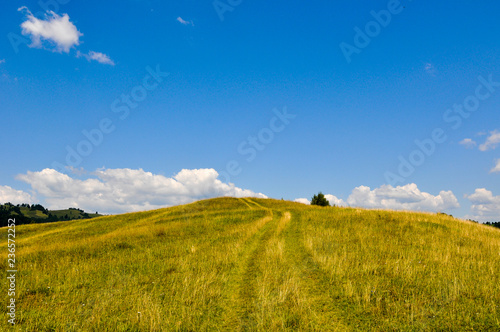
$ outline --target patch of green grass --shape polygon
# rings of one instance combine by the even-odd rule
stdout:
[[[20,210],[24,216],[31,218],[46,219],[48,216],[41,211],[39,210],[32,210],[28,208],[24,207],[20,207]]]

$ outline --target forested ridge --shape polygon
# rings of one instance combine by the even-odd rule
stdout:
[[[77,208],[72,208],[61,210],[49,210],[39,204],[19,204],[15,205],[11,203],[8,203],[0,205],[0,226],[4,227],[8,225],[8,219],[15,219],[15,224],[18,225],[36,223],[42,223],[78,219],[88,219],[101,216],[98,212],[94,213],[89,213]]]

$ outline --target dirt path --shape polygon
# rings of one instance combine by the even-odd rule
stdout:
[[[264,254],[267,243],[273,234],[277,223],[275,217],[270,222],[266,224],[252,242],[248,248],[247,253],[243,258],[242,263],[243,270],[241,275],[239,291],[239,299],[241,311],[240,316],[240,326],[244,331],[251,330],[255,326],[254,315],[255,311],[258,310],[256,282],[257,275],[263,272],[259,268],[259,262]]]
[[[240,331],[250,331],[253,325],[251,316],[255,309],[255,276],[257,272],[256,266],[258,261],[261,250],[276,224],[273,211],[263,207],[249,199],[244,198],[239,199],[252,210],[266,210],[266,216],[254,222],[252,226],[251,235],[245,242],[240,251],[237,264],[229,276],[227,294],[227,302],[223,307],[226,315],[224,326],[224,330]]]
[[[281,235],[281,234],[285,228],[286,228],[289,223],[291,219],[291,215],[289,211],[285,211],[277,227],[277,236]]]
[[[243,201],[252,208],[262,209],[271,211],[272,210],[265,207],[264,207],[255,201],[250,198],[242,198]]]
[[[252,209],[261,209],[267,211],[267,216],[261,220],[256,222],[260,224],[255,232],[246,242],[241,251],[238,264],[232,276],[231,299],[229,306],[233,307],[227,327],[237,331],[252,331],[257,329],[258,321],[258,316],[262,314],[262,307],[258,297],[258,287],[257,280],[267,271],[262,271],[265,264],[266,253],[272,240],[277,238],[287,226],[291,218],[290,212],[274,211],[263,206],[254,201],[250,198],[242,198],[241,200]]]
[[[321,326],[323,331],[346,331],[371,330],[372,324],[369,317],[363,320],[356,316],[355,305],[346,299],[341,300],[337,291],[338,287],[342,287],[333,276],[323,270],[319,264],[314,260],[312,255],[305,245],[303,232],[301,224],[300,216],[293,220],[285,232],[286,246],[286,255],[288,259],[295,266],[301,285],[301,289],[307,299],[309,309],[313,318],[315,326]],[[351,323],[357,321],[356,327],[352,327]]]

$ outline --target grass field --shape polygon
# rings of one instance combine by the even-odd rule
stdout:
[[[286,201],[255,199],[219,198],[161,210],[55,223],[25,225],[16,227],[17,287],[17,330],[36,331],[500,331],[500,230],[443,215],[340,208],[320,208]],[[3,228],[0,244],[0,267],[7,271],[7,229]],[[7,310],[4,304],[0,330],[8,330]],[[2,284],[2,296],[7,304],[7,282]]]

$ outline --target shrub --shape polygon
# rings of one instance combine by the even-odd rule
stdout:
[[[321,192],[320,191],[318,195],[314,195],[311,201],[311,205],[326,206],[330,206],[329,202]]]

